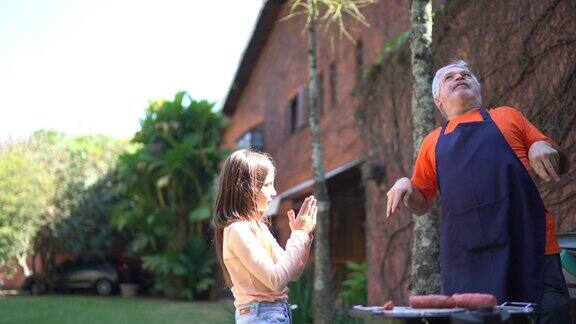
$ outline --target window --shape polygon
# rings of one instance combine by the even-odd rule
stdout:
[[[262,123],[246,132],[236,141],[236,149],[251,149],[260,151],[264,150],[264,129]]]
[[[289,127],[290,134],[292,134],[296,131],[299,117],[298,114],[298,96],[296,96],[291,99],[290,104],[290,129]]]
[[[294,96],[287,104],[284,109],[284,133],[286,137],[288,137],[296,132],[297,128],[298,116],[298,96]]]
[[[336,66],[334,63],[329,66],[329,77],[330,97],[331,105],[336,107],[337,101],[337,75]]]
[[[363,63],[364,65],[363,56],[364,56],[363,49],[363,44],[361,40],[359,40],[356,45],[356,54],[355,52],[356,60],[356,81],[358,84],[361,80],[363,75]]]
[[[297,130],[306,126],[308,110],[308,88],[305,86],[301,86],[298,90],[296,95],[290,100],[285,108],[285,124],[284,129],[287,136],[294,134]]]

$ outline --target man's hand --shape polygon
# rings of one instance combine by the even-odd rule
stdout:
[[[387,207],[386,216],[387,218],[394,214],[398,210],[401,199],[406,207],[408,206],[408,202],[413,192],[412,184],[408,178],[404,177],[397,180],[387,194]]]
[[[559,181],[560,179],[558,175],[560,160],[559,152],[547,141],[537,141],[532,144],[528,151],[529,162],[536,174],[548,182],[552,180]]]

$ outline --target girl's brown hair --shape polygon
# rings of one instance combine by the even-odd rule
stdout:
[[[253,221],[264,221],[262,213],[257,210],[257,202],[258,196],[267,176],[269,171],[275,169],[271,158],[264,154],[248,150],[239,150],[231,154],[224,162],[219,178],[216,198],[213,213],[212,225],[214,232],[214,239],[216,254],[222,270],[226,286],[231,287],[232,283],[229,273],[223,261],[223,232],[224,228],[233,223],[240,220]]]

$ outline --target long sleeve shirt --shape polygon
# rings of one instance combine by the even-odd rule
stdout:
[[[257,301],[288,301],[287,285],[290,280],[296,280],[302,272],[309,254],[310,238],[306,232],[300,230],[292,231],[291,235],[286,244],[286,249],[281,248],[266,225],[253,223],[245,221],[238,221],[224,228],[223,235],[223,255],[224,263],[230,275],[233,286],[231,289],[235,299],[235,307]]]

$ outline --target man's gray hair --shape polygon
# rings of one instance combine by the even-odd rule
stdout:
[[[479,83],[476,77],[470,70],[467,63],[463,60],[455,60],[450,64],[443,67],[438,70],[435,75],[432,84],[432,90],[433,98],[435,99],[439,96],[441,79],[443,76],[446,70],[455,67],[459,67],[466,70],[471,74],[475,81],[479,84]]]

